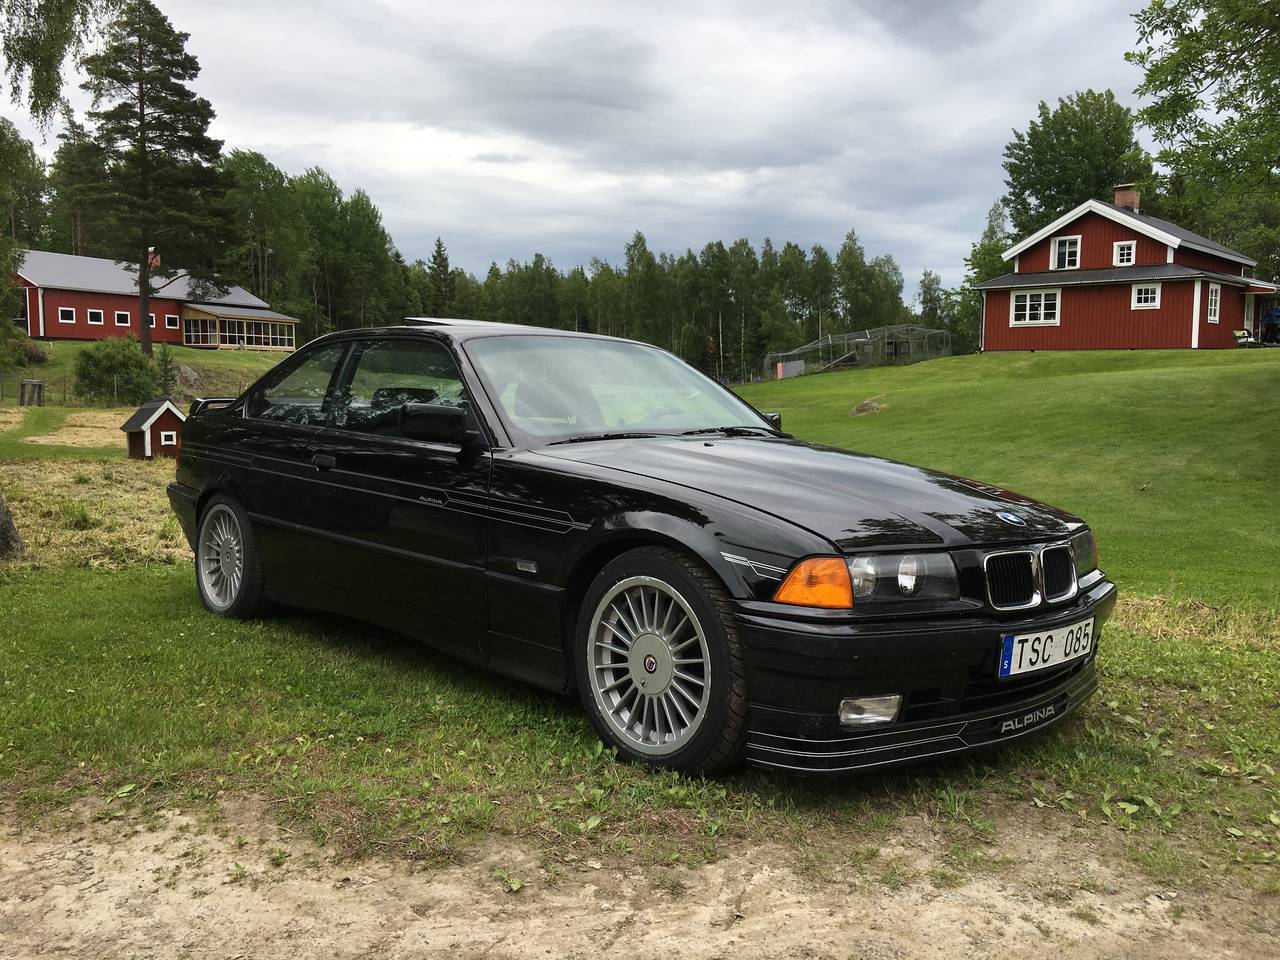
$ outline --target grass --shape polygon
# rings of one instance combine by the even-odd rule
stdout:
[[[949,358],[911,366],[825,374],[742,388],[741,394],[759,409],[782,412],[785,428],[808,440],[899,459],[1006,487],[1082,515],[1098,533],[1103,565],[1126,592],[1258,604],[1280,613],[1280,593],[1269,570],[1280,545],[1280,437],[1271,415],[1280,381],[1279,351],[1162,351],[1002,354]],[[869,397],[883,405],[878,412],[854,417],[848,411]]]
[[[195,395],[207,396],[236,395],[283,358],[281,353],[240,350],[212,350],[170,345],[175,364],[190,368],[195,374],[194,382],[181,382],[175,392],[185,400]],[[51,355],[48,362],[7,374],[0,382],[0,404],[16,404],[18,377],[45,381],[46,403],[76,406],[78,402],[74,392],[76,357],[95,341],[43,341],[39,344]]]
[[[920,882],[946,887],[1005,869],[1027,838],[1058,837],[1168,884],[1210,883],[1229,873],[1262,891],[1275,892],[1280,839],[1280,710],[1280,636],[1271,569],[1280,533],[1270,506],[1257,506],[1249,564],[1240,563],[1236,581],[1214,575],[1212,556],[1239,525],[1236,506],[1216,486],[1255,491],[1253,476],[1275,454],[1220,413],[1221,392],[1251,411],[1266,403],[1280,366],[1261,352],[1192,357],[1096,354],[1092,366],[1076,356],[964,359],[910,368],[816,377],[750,390],[753,403],[783,410],[792,431],[1007,483],[1079,510],[1102,527],[1104,556],[1125,594],[1100,648],[1101,693],[1064,726],[1011,747],[943,763],[837,782],[797,780],[746,769],[712,781],[620,765],[596,740],[576,703],[462,666],[399,637],[336,618],[296,615],[238,624],[206,614],[197,603],[186,549],[170,528],[162,493],[169,465],[60,461],[0,464],[0,483],[32,548],[29,559],[0,573],[0,782],[19,817],[46,817],[87,796],[105,819],[171,805],[215,805],[222,795],[248,792],[267,797],[291,824],[349,854],[376,852],[442,863],[494,833],[585,855],[617,854],[654,863],[699,862],[747,840],[785,843],[820,876],[847,867],[887,889]],[[1152,522],[1160,510],[1127,516],[1124,472],[1146,469],[1214,514],[1180,507],[1187,544]],[[931,869],[876,858],[875,851],[917,816],[927,822],[943,851]],[[1115,414],[1132,424],[1128,458],[1109,453],[1114,418],[1096,417],[1095,393],[1129,398]],[[1020,423],[997,427],[1023,439],[995,451],[987,421],[1006,406],[1045,423],[1043,438]],[[1073,435],[1038,398],[1068,389],[1088,396]],[[874,392],[884,394],[884,411],[854,419],[843,412]],[[1155,561],[1141,534],[1145,522],[1171,553]],[[1212,459],[1218,480],[1170,464]],[[1179,432],[1164,430],[1168,402],[1185,417]],[[1176,596],[1157,596],[1169,583],[1165,568],[1178,570]],[[1080,467],[1068,476],[1052,467],[1060,457]]]
[[[23,408],[18,420],[8,416],[0,421],[0,461],[31,461],[43,463],[58,461],[93,459],[123,459],[126,455],[125,435],[121,432],[115,445],[89,447],[54,444],[36,444],[24,442],[26,437],[39,437],[56,433],[65,427],[68,417],[80,412],[77,408],[47,406]],[[0,408],[7,413],[9,408]]]

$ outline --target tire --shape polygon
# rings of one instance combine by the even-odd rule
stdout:
[[[606,565],[587,590],[578,619],[573,652],[578,687],[587,715],[602,741],[630,761],[688,772],[716,773],[740,763],[745,750],[747,703],[743,658],[728,594],[714,573],[703,564],[679,552],[658,546],[629,550]]]
[[[264,581],[255,536],[247,515],[238,502],[226,495],[218,494],[209,500],[201,513],[195,544],[195,575],[198,593],[205,608],[211,612],[234,619],[250,619],[264,610]]]

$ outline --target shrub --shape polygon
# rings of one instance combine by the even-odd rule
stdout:
[[[104,404],[139,404],[157,396],[159,388],[159,371],[155,361],[142,353],[136,340],[132,336],[123,338],[112,338],[100,341],[77,356],[75,367],[77,395],[89,401]]]
[[[47,351],[30,338],[17,324],[6,322],[0,317],[0,371],[47,362],[49,358]]]
[[[172,351],[166,342],[160,346],[156,357],[158,383],[161,395],[172,396],[178,379],[177,365],[173,358]]]

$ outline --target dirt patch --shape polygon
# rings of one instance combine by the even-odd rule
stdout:
[[[923,873],[939,861],[942,847],[931,823],[911,817],[893,844],[849,859],[849,851],[830,852],[841,865],[828,879],[816,879],[795,865],[794,854],[773,846],[745,847],[705,868],[622,865],[610,856],[547,859],[535,849],[497,840],[456,865],[441,868],[390,860],[346,861],[278,827],[266,803],[244,801],[222,805],[225,818],[206,830],[190,812],[164,811],[145,824],[124,819],[96,823],[87,808],[58,828],[23,833],[11,816],[0,817],[0,956],[378,957],[595,957],[621,947],[629,956],[697,958],[738,955],[781,957],[1064,957],[1270,957],[1280,925],[1262,895],[1230,890],[1170,890],[1121,879],[1053,834],[1031,834],[1001,852],[1014,863],[1004,873],[940,887]]]
[[[23,438],[24,443],[44,445],[59,445],[79,447],[123,447],[126,438],[119,428],[134,411],[131,407],[119,409],[79,411],[68,414],[62,425],[53,433]]]
[[[15,407],[0,407],[0,431],[9,430],[19,425],[25,418],[26,411],[24,409]]]
[[[117,569],[135,562],[171,563],[190,557],[190,550],[169,505],[165,488],[175,474],[172,460],[103,462],[99,461],[49,460],[0,463],[0,491],[11,509],[18,530],[26,544],[26,552],[15,566],[73,565]]]

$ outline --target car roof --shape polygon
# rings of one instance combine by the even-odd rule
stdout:
[[[403,325],[353,329],[336,331],[318,338],[314,342],[356,338],[364,338],[395,334],[418,333],[435,337],[444,336],[456,342],[494,336],[511,335],[586,338],[608,341],[630,343],[641,343],[639,341],[584,332],[482,320],[418,317],[409,317]]]

